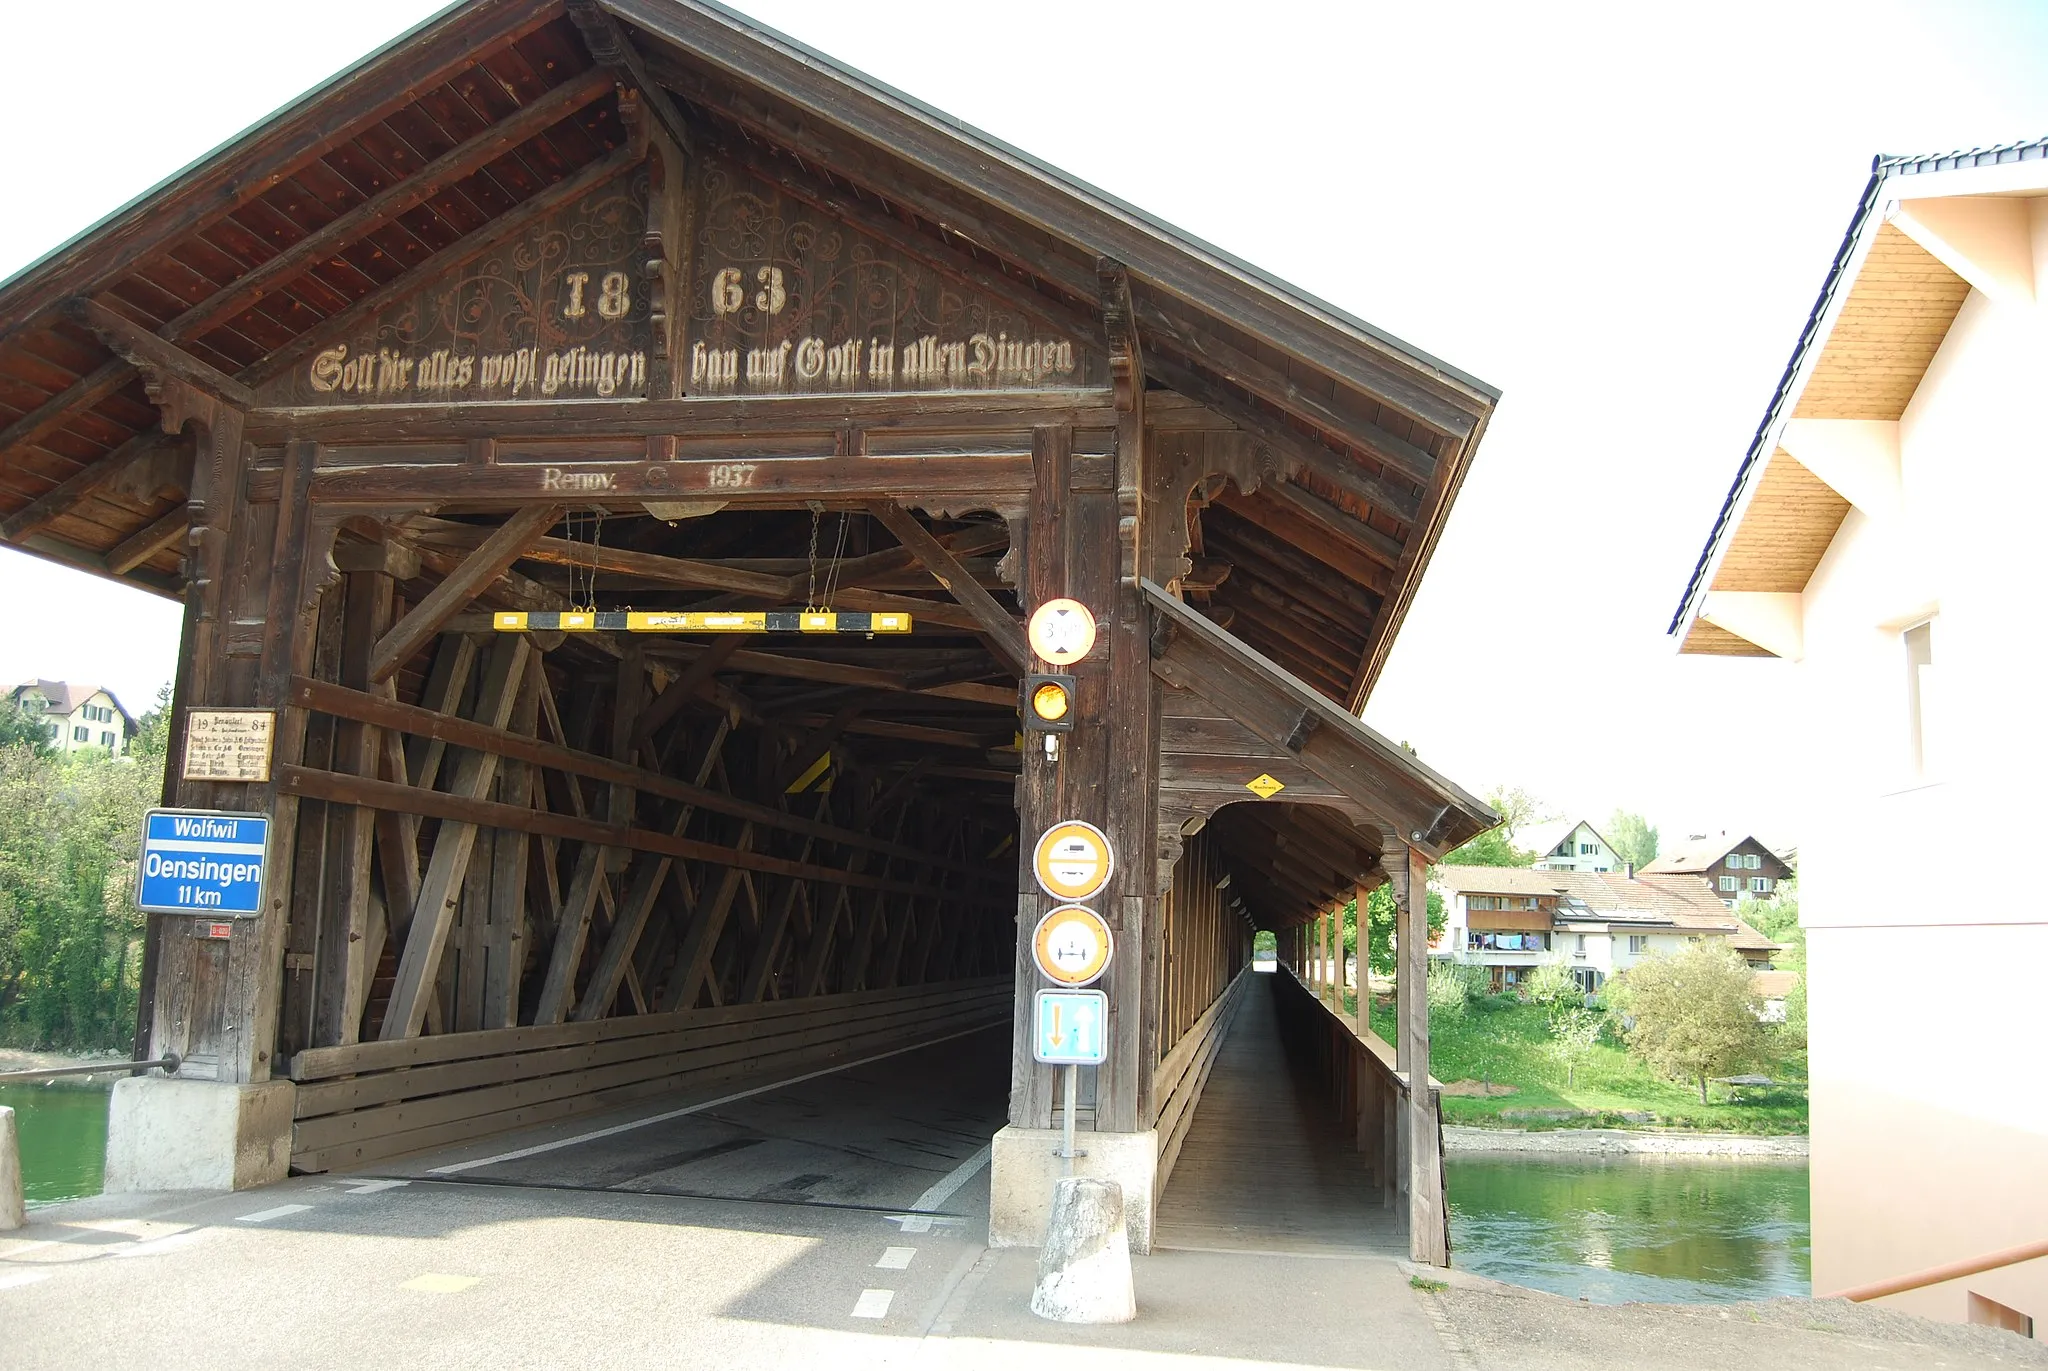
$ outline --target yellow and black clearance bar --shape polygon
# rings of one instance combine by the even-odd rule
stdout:
[[[604,611],[496,612],[493,616],[494,629],[506,632],[547,631],[583,632],[688,633],[894,634],[912,631],[912,616],[904,613],[775,610],[767,611],[671,612]]]

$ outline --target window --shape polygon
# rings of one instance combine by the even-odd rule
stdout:
[[[1758,870],[1761,866],[1761,856],[1758,854],[1747,854],[1745,866],[1749,870]]]
[[[44,730],[46,738],[51,741],[55,741],[59,737],[60,731],[60,725],[53,723],[44,724]]]
[[[1500,906],[1500,897],[1494,896],[1467,896],[1467,910],[1497,910]]]
[[[1901,636],[1906,658],[1907,732],[1909,776],[1916,781],[1929,780],[1935,772],[1935,739],[1930,725],[1935,703],[1931,621],[1907,628]]]
[[[1630,955],[1643,955],[1647,949],[1647,935],[1628,935],[1627,945]]]
[[[1773,883],[1771,878],[1758,876],[1750,878],[1749,887],[1752,893],[1761,894],[1766,894],[1771,891]]]
[[[103,731],[100,736],[101,745],[106,747],[111,750],[113,748],[115,740],[115,735],[109,731]]]
[[[83,725],[76,725],[73,730],[73,740],[79,742],[84,742],[89,740],[90,732],[89,728]]]
[[[1592,843],[1580,843],[1578,849],[1579,855],[1584,856],[1590,856],[1595,854],[1597,849],[1597,845]]]
[[[1729,876],[1722,876],[1719,880],[1719,889],[1725,893],[1734,893],[1740,890],[1740,878]]]
[[[1725,857],[1725,866],[1730,869],[1743,869],[1744,865],[1743,854],[1731,853]]]

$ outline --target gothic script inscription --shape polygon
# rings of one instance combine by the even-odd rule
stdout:
[[[336,337],[269,389],[270,403],[310,405],[642,396],[648,383],[650,293],[636,262],[646,223],[645,173],[623,175],[480,253],[455,271],[394,303],[350,337]]]
[[[1099,350],[1052,316],[962,284],[958,276],[819,212],[742,168],[713,162],[700,180],[695,259],[684,373],[689,394],[762,394],[930,390],[1073,388],[1106,385],[1106,367]]]

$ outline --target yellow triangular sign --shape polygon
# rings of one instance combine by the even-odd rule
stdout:
[[[1263,773],[1246,783],[1246,788],[1263,798],[1269,798],[1284,788],[1284,784],[1268,774]]]

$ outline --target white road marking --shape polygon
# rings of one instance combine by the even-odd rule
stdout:
[[[204,1230],[192,1229],[158,1238],[136,1242],[129,1246],[113,1249],[111,1255],[122,1258],[150,1256],[176,1250],[201,1240],[206,1235]]]
[[[395,1179],[380,1179],[367,1181],[346,1189],[344,1193],[352,1195],[361,1195],[372,1194],[409,1185],[410,1181]]]
[[[399,1288],[432,1293],[456,1293],[467,1289],[479,1283],[481,1278],[429,1272],[402,1283]]]
[[[26,1270],[20,1271],[0,1273],[0,1290],[20,1287],[36,1283],[49,1278],[52,1273],[46,1270]]]
[[[287,1204],[237,1217],[237,1221],[247,1223],[263,1223],[272,1220],[311,1210],[314,1206],[302,1204]]]
[[[927,1215],[914,1215],[901,1218],[901,1232],[907,1235],[912,1234],[924,1234],[932,1231],[932,1218]]]
[[[938,1210],[975,1175],[991,1161],[991,1145],[984,1145],[946,1176],[926,1190],[910,1207],[914,1211],[928,1212]],[[906,1224],[905,1232],[911,1231]]]
[[[987,1025],[770,1083],[637,1120],[491,1156],[430,1168],[429,1175],[454,1174],[482,1167],[520,1159],[620,1134],[722,1106],[727,1104],[949,1041],[955,1038],[988,1031]]]
[[[880,1319],[886,1317],[893,1298],[894,1291],[883,1289],[864,1289],[852,1310],[852,1317],[859,1318]]]
[[[911,1247],[891,1246],[886,1248],[880,1259],[874,1265],[880,1269],[903,1270],[908,1269],[918,1249]]]

